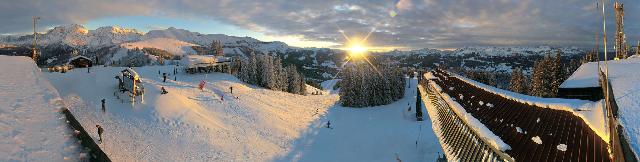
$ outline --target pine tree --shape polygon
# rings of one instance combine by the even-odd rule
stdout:
[[[542,62],[540,59],[539,61],[535,61],[532,75],[531,82],[531,89],[529,93],[530,95],[535,96],[539,96],[539,97],[543,95],[543,79]]]
[[[527,92],[527,85],[525,77],[522,70],[523,69],[517,68],[515,69],[514,69],[511,75],[510,85],[509,86],[509,90],[510,90],[517,93],[526,94]]]
[[[561,56],[561,52],[562,51],[558,50],[555,58],[553,58],[552,68],[551,77],[551,90],[548,96],[550,97],[554,97],[557,95],[558,89],[562,82],[566,79],[564,73],[564,68],[561,61],[562,57]]]
[[[256,57],[258,57],[253,53],[251,53],[249,58],[248,63],[247,70],[248,68],[247,76],[248,74],[247,79],[249,84],[254,84],[255,86],[258,82],[258,79],[257,74],[259,74],[257,71],[258,68],[257,65],[258,62]]]
[[[296,93],[296,94],[301,91],[300,88],[299,84],[297,83],[300,79],[298,78],[300,77],[298,73],[297,72],[296,67],[293,65],[289,65],[286,69],[288,78],[287,81],[287,92],[292,93]]]

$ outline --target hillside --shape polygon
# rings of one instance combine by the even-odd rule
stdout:
[[[339,96],[334,94],[304,96],[269,90],[244,84],[231,75],[218,73],[189,75],[181,73],[177,74],[177,81],[173,81],[174,75],[165,84],[157,72],[171,72],[174,66],[147,66],[135,69],[141,76],[145,89],[144,103],[139,100],[134,103],[118,99],[114,95],[116,81],[113,77],[122,67],[97,67],[91,69],[91,73],[87,73],[85,69],[75,69],[65,73],[47,73],[46,76],[59,91],[72,112],[85,127],[90,129],[98,123],[105,128],[104,141],[101,147],[113,161],[291,161],[297,159],[304,161],[350,161],[363,157],[370,157],[370,161],[389,161],[395,159],[397,153],[403,159],[433,159],[439,150],[437,141],[429,129],[429,122],[417,123],[403,105],[414,100],[411,94],[403,100],[390,105],[366,109],[353,109],[336,106]],[[200,80],[206,80],[205,89],[201,91],[196,88]],[[102,112],[99,101],[106,98],[106,111]],[[327,120],[331,120],[333,129],[324,128]],[[169,93],[164,95],[160,94],[160,87],[166,88]],[[373,142],[380,138],[387,138],[388,142]],[[412,80],[410,89],[415,89],[416,80]],[[333,146],[338,146],[342,149],[330,151]],[[354,145],[343,141],[348,138]],[[233,94],[229,92],[229,87],[233,87]],[[420,137],[417,149],[415,142]],[[92,134],[93,138],[97,140],[97,134]],[[379,148],[393,148],[393,151]],[[370,156],[373,152],[378,156]]]
[[[197,52],[192,49],[192,46],[198,46],[198,45],[174,39],[166,38],[151,38],[153,39],[148,39],[136,42],[126,43],[121,44],[120,46],[129,49],[133,49],[137,48],[142,49],[146,47],[161,49],[166,51],[172,54],[180,55],[189,54],[194,54]]]

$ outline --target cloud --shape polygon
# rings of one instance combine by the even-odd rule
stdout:
[[[55,1],[33,0],[24,0],[0,5],[0,33],[29,32],[32,15],[43,16],[41,23],[42,29],[55,25],[74,23],[83,23],[97,18],[127,16],[159,16],[183,19],[210,19],[274,36],[296,36],[303,40],[326,41],[341,43],[345,41],[339,31],[340,29],[349,35],[363,35],[375,28],[369,44],[379,46],[419,48],[455,48],[463,46],[540,45],[575,46],[591,46],[595,44],[594,39],[595,32],[601,31],[601,16],[592,1],[569,0],[565,1],[547,0],[457,0],[453,1],[415,0],[326,1],[306,0],[295,1],[285,0],[256,1],[252,0],[150,0],[146,1],[124,0],[101,1],[63,0]],[[626,9],[625,31],[630,42],[635,42],[640,36],[640,24],[631,20],[640,20],[640,1],[627,1],[625,5]],[[609,35],[613,34],[613,16],[612,7],[608,4]],[[389,13],[397,9],[398,14],[392,17]]]
[[[406,10],[411,9],[409,8],[413,5],[412,4],[411,0],[400,0],[395,4],[397,5],[395,5],[397,9],[402,10]]]

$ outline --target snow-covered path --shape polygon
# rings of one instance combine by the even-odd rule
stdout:
[[[389,105],[366,108],[345,108],[338,105],[333,107],[320,119],[316,121],[305,131],[305,135],[296,140],[295,144],[285,156],[279,157],[276,161],[363,161],[372,162],[379,161],[383,162],[394,161],[398,158],[404,161],[435,161],[438,153],[443,152],[434,133],[426,111],[423,109],[426,119],[420,123],[415,120],[415,101],[417,80],[411,79],[409,83],[411,88],[406,89],[405,98]],[[330,121],[331,129],[326,127],[327,121]],[[407,111],[408,106],[412,107],[411,112]]]

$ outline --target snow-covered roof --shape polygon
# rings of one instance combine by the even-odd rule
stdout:
[[[640,152],[640,115],[637,115],[640,111],[640,83],[640,58],[636,57],[630,57],[627,59],[607,61],[608,67],[608,73],[615,101],[618,106],[618,110],[620,121],[625,130],[625,135],[629,140],[631,146],[637,157]],[[597,73],[598,65],[597,61],[584,64],[570,77],[561,85],[561,88],[600,87]],[[600,67],[603,72],[605,71],[605,65],[603,61],[600,62]]]
[[[85,56],[79,55],[77,56],[75,56],[69,59],[67,63],[67,64],[74,60],[81,58],[87,59],[88,60],[93,61],[93,60]]]
[[[588,62],[590,63],[585,63],[580,66],[567,80],[560,85],[560,88],[577,88],[596,87],[600,87],[597,66],[597,62]]]
[[[430,80],[429,85],[438,91],[449,106],[466,124],[475,129],[486,128],[491,131],[473,130],[483,138],[488,140],[489,144],[501,150],[511,147],[510,151],[504,152],[516,159],[533,159],[529,151],[539,154],[545,151],[556,151],[555,146],[567,146],[571,149],[557,149],[561,151],[582,152],[579,156],[583,158],[594,154],[601,157],[608,157],[607,149],[587,150],[578,143],[585,140],[594,141],[599,145],[604,145],[608,142],[609,136],[602,101],[595,102],[572,99],[542,98],[524,95],[502,90],[450,73],[436,70],[423,76]],[[563,159],[575,158],[564,154],[550,155],[557,159]],[[587,132],[592,135],[584,135],[579,132]],[[543,148],[535,150],[529,150],[534,147]]]
[[[227,57],[219,56],[220,57],[216,57],[216,62],[229,62],[233,59],[231,57]]]
[[[0,78],[0,151],[0,161],[80,161],[79,157],[78,142],[72,132],[68,127],[64,115],[59,111],[64,106],[58,92],[44,76],[31,58],[20,56],[6,56],[0,55],[0,67],[3,71]]]
[[[181,63],[182,65],[189,66],[195,66],[199,64],[215,64],[216,62],[216,57],[212,55],[186,55],[182,57]]]

